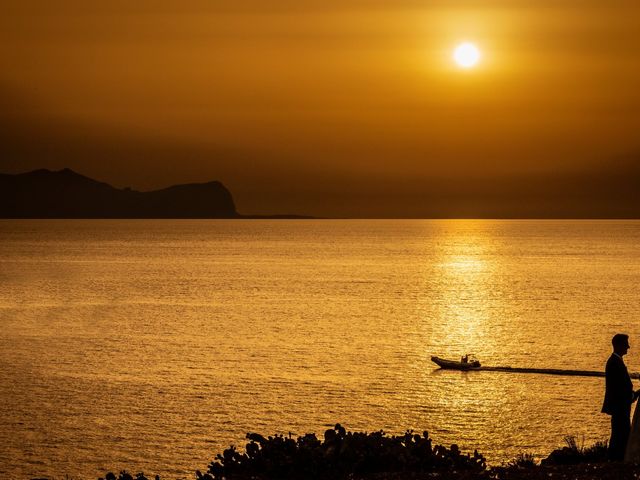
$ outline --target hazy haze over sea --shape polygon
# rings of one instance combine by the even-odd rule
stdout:
[[[468,351],[477,354],[484,364],[602,370],[610,350],[609,339],[617,330],[631,334],[630,371],[640,371],[640,221],[384,221],[362,220],[272,221],[4,221],[0,220],[0,457],[0,478],[70,475],[89,479],[120,469],[161,474],[164,479],[189,478],[232,442],[243,447],[245,433],[319,433],[339,421],[350,430],[429,431],[435,443],[458,443],[463,450],[479,449],[493,465],[526,451],[545,456],[571,434],[588,443],[608,437],[609,418],[599,413],[604,387],[602,378],[564,377],[485,372],[438,372],[430,360],[431,354],[455,358]]]

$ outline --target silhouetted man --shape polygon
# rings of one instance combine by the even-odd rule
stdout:
[[[629,347],[628,335],[622,334],[617,334],[612,338],[613,352],[606,364],[606,389],[602,412],[611,415],[611,436],[609,444],[609,457],[611,461],[623,461],[630,430],[630,416],[631,406],[638,396],[633,390],[633,386],[625,364],[622,358],[628,351]]]

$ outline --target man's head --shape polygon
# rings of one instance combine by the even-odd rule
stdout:
[[[628,335],[624,334],[615,334],[612,339],[612,343],[614,352],[621,356],[625,355],[630,347],[629,344],[629,339]]]

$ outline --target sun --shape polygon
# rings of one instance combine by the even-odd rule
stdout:
[[[477,46],[470,42],[466,42],[458,45],[455,49],[453,53],[453,58],[457,65],[462,68],[468,69],[473,67],[477,65],[480,60],[481,56],[480,51]]]

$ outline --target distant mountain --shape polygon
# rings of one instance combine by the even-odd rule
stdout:
[[[69,169],[54,171],[42,169],[22,174],[0,174],[0,218],[238,218],[232,195],[220,182],[214,181],[206,183],[177,185],[156,191],[142,192],[129,189],[119,189],[79,174]]]

